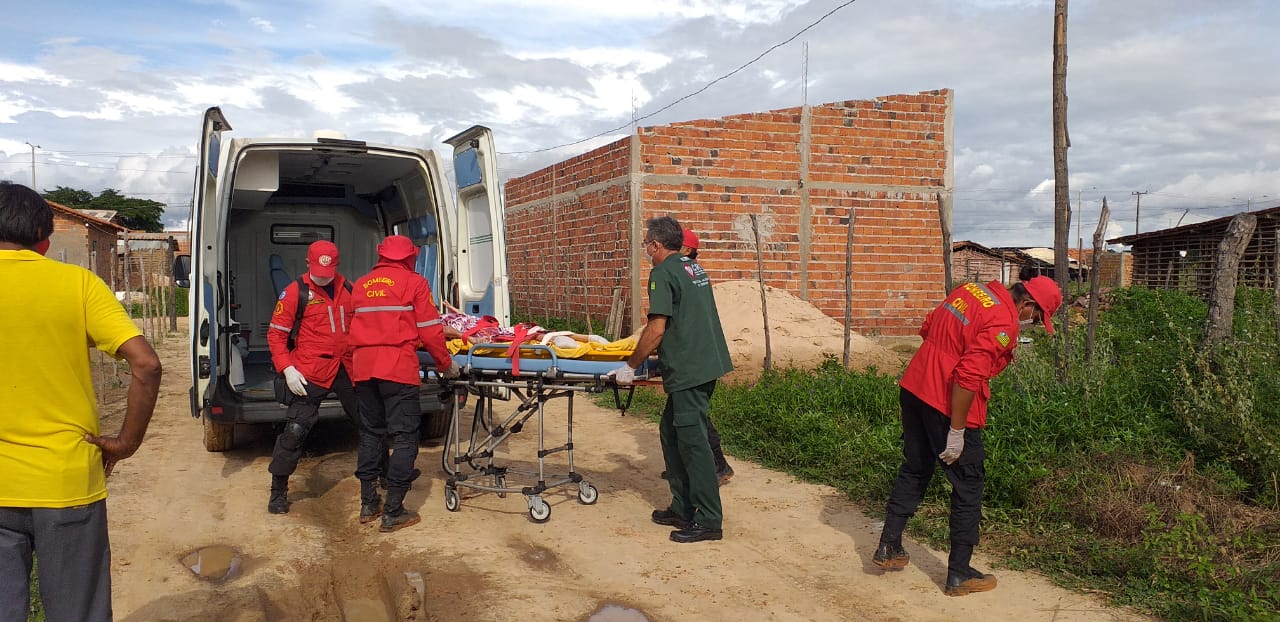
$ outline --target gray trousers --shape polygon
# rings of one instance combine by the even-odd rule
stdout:
[[[48,622],[95,622],[112,620],[109,547],[106,504],[104,500],[87,505],[67,508],[26,508],[0,507],[0,622],[26,622],[28,614],[33,553],[38,557],[38,576],[41,599]]]

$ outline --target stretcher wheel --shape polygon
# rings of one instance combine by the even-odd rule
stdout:
[[[445,491],[445,505],[447,510],[451,512],[457,512],[460,508],[460,497],[455,487],[447,487]]]
[[[597,502],[598,498],[598,490],[591,484],[584,481],[579,483],[578,501],[582,504],[587,505],[591,505]]]
[[[534,523],[544,523],[549,520],[551,513],[551,507],[539,497],[533,497],[530,502],[529,514]]]
[[[505,488],[506,483],[505,476],[501,475],[497,475],[495,478],[495,487],[500,488]],[[500,498],[505,498],[508,494],[505,492],[496,492],[497,496]]]

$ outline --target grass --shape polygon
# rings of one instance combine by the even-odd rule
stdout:
[[[39,597],[39,586],[37,572],[37,566],[38,562],[34,562],[32,571],[30,587],[29,610],[27,622],[45,622],[45,617],[43,605]]]
[[[1237,299],[1233,341],[1208,352],[1199,348],[1206,308],[1203,302],[1179,293],[1131,289],[1115,292],[1101,321],[1094,363],[1082,361],[1084,330],[1073,330],[1069,383],[1059,384],[1054,360],[1060,343],[1042,333],[1031,346],[1020,346],[1016,362],[995,381],[984,443],[988,454],[982,549],[1001,558],[1006,567],[1042,570],[1064,585],[1106,593],[1115,604],[1129,605],[1170,620],[1280,620],[1280,395],[1276,318],[1269,292],[1242,290]],[[812,371],[783,370],[765,374],[756,385],[720,386],[710,406],[727,451],[811,481],[831,485],[880,515],[901,459],[896,379],[872,373],[847,372],[834,360]],[[939,475],[908,529],[937,547],[947,544],[947,489]],[[656,415],[665,399],[659,391],[638,391],[633,410]]]

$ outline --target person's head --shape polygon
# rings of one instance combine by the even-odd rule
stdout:
[[[677,220],[669,216],[653,218],[646,221],[646,231],[644,239],[644,250],[655,266],[672,254],[679,252],[683,242],[683,230]]]
[[[683,234],[682,246],[680,252],[691,259],[697,259],[699,246],[699,238],[692,230],[684,229]]]
[[[379,258],[404,265],[407,269],[412,269],[417,257],[419,250],[408,237],[401,235],[392,235],[385,238],[383,242],[378,245],[377,250]]]
[[[1026,325],[1033,325],[1038,322],[1043,324],[1047,333],[1053,334],[1052,316],[1056,313],[1062,301],[1061,291],[1053,280],[1043,276],[1035,276],[1013,285],[1010,289],[1010,293],[1018,310],[1018,317],[1021,324]]]
[[[0,242],[6,242],[28,248],[35,248],[43,242],[48,240],[53,232],[53,210],[45,200],[35,191],[28,187],[6,181],[0,181]]]
[[[320,240],[312,243],[309,247],[306,261],[311,279],[316,285],[325,286],[331,283],[336,275],[339,262],[338,249],[334,243],[326,240]]]

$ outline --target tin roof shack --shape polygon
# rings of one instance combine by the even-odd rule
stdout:
[[[997,280],[1005,284],[1017,279],[1018,271],[1022,265],[1018,258],[1005,251],[996,250],[971,241],[957,241],[952,244],[952,268],[954,281],[948,289],[956,287],[962,282],[970,281],[981,283]]]
[[[89,213],[67,207],[56,202],[48,201],[54,216],[54,231],[50,239],[50,246],[47,256],[60,261],[81,266],[95,273],[106,283],[113,286],[117,234],[127,230],[122,226],[96,217]]]
[[[1234,215],[1208,221],[1111,239],[1108,243],[1131,245],[1132,284],[1151,288],[1176,289],[1203,297],[1209,295],[1217,260],[1217,250]],[[1280,206],[1249,212],[1257,217],[1257,225],[1240,261],[1238,286],[1273,288],[1276,280],[1277,232],[1280,227]]]

